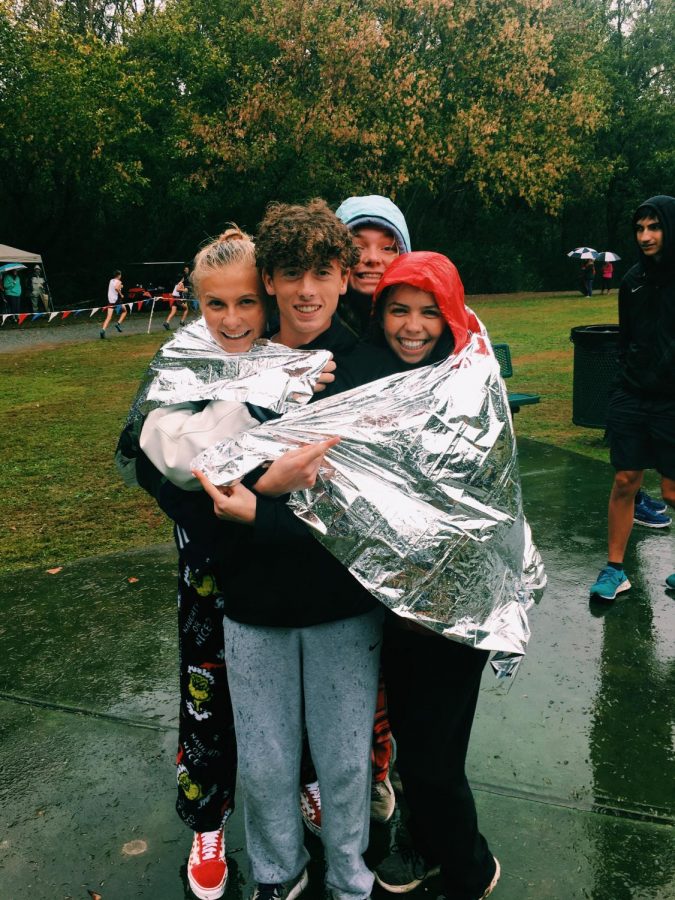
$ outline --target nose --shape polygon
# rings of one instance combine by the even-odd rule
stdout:
[[[222,323],[227,331],[234,330],[240,324],[241,320],[239,312],[236,308],[225,308],[222,312]]]
[[[415,312],[410,312],[406,317],[404,328],[405,332],[412,335],[421,333],[424,329],[424,320],[422,316]]]
[[[298,283],[298,293],[301,298],[310,298],[314,296],[316,292],[314,277],[312,271],[305,271]]]
[[[375,265],[381,260],[381,254],[378,247],[373,244],[367,244],[361,248],[360,262],[365,265]]]

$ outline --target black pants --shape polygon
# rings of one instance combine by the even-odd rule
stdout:
[[[485,839],[479,832],[475,805],[464,767],[478,696],[481,674],[489,654],[435,635],[405,629],[387,623],[383,650],[383,666],[391,727],[397,743],[397,764],[410,817],[408,825],[414,848],[432,865],[440,864],[444,893],[455,900],[475,900],[482,895],[495,874],[495,864]]]
[[[237,768],[237,754],[233,715],[224,658],[223,599],[211,574],[195,577],[185,559],[179,556],[178,603],[180,690],[179,743],[177,758],[178,794],[176,808],[183,821],[195,831],[209,831],[219,828],[225,816],[233,811]]]

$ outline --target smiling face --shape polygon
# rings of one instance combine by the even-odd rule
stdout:
[[[398,245],[392,233],[386,230],[371,226],[356,229],[352,232],[354,243],[360,252],[360,261],[350,270],[349,279],[349,286],[358,293],[372,296],[383,273],[399,254]]]
[[[299,266],[276,266],[272,274],[263,272],[263,282],[268,293],[276,298],[280,317],[279,342],[293,348],[306,345],[328,329],[337,307],[339,296],[347,291],[347,273],[343,272],[337,260],[333,259],[324,264],[317,264],[311,269],[303,269]]]
[[[421,363],[429,357],[447,326],[432,294],[406,284],[393,286],[385,300],[383,312],[383,327],[385,340],[394,353],[404,362],[412,365]]]
[[[663,244],[664,238],[662,225],[656,217],[650,216],[645,216],[637,221],[635,225],[635,233],[636,239],[641,250],[646,256],[658,260],[663,250]]]
[[[266,322],[266,309],[262,294],[262,289],[256,268],[251,262],[236,262],[221,268],[209,270],[199,280],[199,297],[200,307],[210,333],[219,345],[228,352],[244,352],[250,349],[253,341],[261,337],[265,330]]]

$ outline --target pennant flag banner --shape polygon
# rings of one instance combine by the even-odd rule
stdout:
[[[4,325],[7,319],[15,319],[20,326],[28,319],[33,322],[46,317],[49,324],[59,317],[64,320],[72,315],[76,317],[84,313],[88,313],[90,318],[102,310],[106,311],[112,307],[109,306],[91,308],[87,307],[82,308],[45,312],[23,313],[6,313],[0,314],[0,327]],[[173,306],[175,300],[165,297],[150,297],[141,300],[125,302],[114,306],[115,311],[119,314],[123,309],[127,309],[129,313],[133,312],[134,306],[139,311],[148,304],[159,301]]]

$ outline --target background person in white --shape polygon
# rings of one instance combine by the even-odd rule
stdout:
[[[107,301],[108,307],[103,325],[100,331],[100,338],[105,339],[106,335],[106,331],[112,319],[116,305],[122,302],[123,298],[121,275],[121,270],[115,270],[108,286]],[[121,324],[125,319],[127,315],[127,308],[124,306],[118,320],[115,324],[117,331],[122,332]]]

